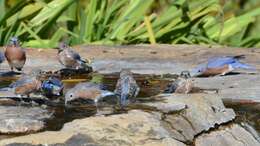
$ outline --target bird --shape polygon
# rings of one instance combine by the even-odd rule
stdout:
[[[26,61],[26,54],[25,49],[21,47],[19,41],[17,37],[12,37],[10,40],[10,44],[5,47],[5,53],[4,51],[5,57],[6,58],[11,69],[13,71],[14,68],[18,70],[19,71],[21,71]]]
[[[32,93],[36,93],[40,91],[42,82],[40,78],[41,71],[40,70],[36,70],[29,74],[26,74],[21,77],[15,82],[9,85],[9,89],[10,87],[14,92],[17,95],[21,97],[25,96],[30,97],[31,92]]]
[[[194,84],[192,80],[191,81],[191,76],[189,71],[182,71],[179,77],[174,81],[170,83],[165,91],[167,93],[174,93],[187,94],[191,92],[194,86]]]
[[[58,52],[58,56],[59,62],[67,68],[72,69],[85,69],[90,67],[86,64],[86,61],[82,60],[79,54],[75,51],[69,46],[64,42],[61,42],[59,45]]]
[[[74,87],[67,91],[67,92],[65,95],[65,105],[67,105],[69,101],[70,102],[77,99],[82,99],[87,100],[93,102],[96,106],[96,107],[98,106],[98,102],[104,98],[108,96],[117,96],[113,92],[106,90],[102,84],[98,84],[90,82],[81,82],[83,83],[79,83]]]
[[[116,87],[114,91],[120,98],[120,100],[119,102],[121,107],[123,107],[130,103],[130,102],[134,102],[136,97],[138,94],[140,90],[140,88],[137,83],[133,76],[132,71],[131,73],[130,69],[122,69],[120,72],[120,76],[117,82]]]
[[[226,56],[210,58],[207,63],[201,64],[199,65],[191,71],[192,76],[197,77],[206,77],[218,75],[226,75],[226,74],[231,72],[236,69],[240,69],[255,70],[255,67],[252,66],[248,64],[242,63],[241,64],[240,60],[245,58],[245,55],[237,55],[235,56]]]
[[[53,77],[49,77],[48,79],[43,81],[41,85],[41,90],[45,96],[49,97],[54,96],[61,96],[63,91],[63,89],[64,87],[62,82],[57,78]]]
[[[0,64],[4,62],[5,60],[5,56],[1,51],[0,53]]]

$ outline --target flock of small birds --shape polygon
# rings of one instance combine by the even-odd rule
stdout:
[[[108,96],[115,96],[121,108],[131,103],[135,102],[139,92],[140,88],[137,83],[133,76],[133,74],[130,69],[122,69],[114,91],[109,91],[101,84],[94,83],[90,82],[85,82],[79,83],[74,87],[69,90],[65,93],[65,105],[69,104],[72,101],[78,99],[91,100],[96,106],[98,102]],[[220,75],[224,75],[231,72],[236,69],[240,69],[255,70],[255,67],[248,64],[242,63],[241,64],[240,60],[246,57],[243,55],[236,56],[227,56],[217,57],[209,59],[206,63],[200,65],[192,70],[191,72],[187,71],[183,71],[178,78],[170,83],[165,91],[165,92],[170,93],[176,93],[187,94],[191,92],[194,85],[192,77],[199,77],[201,76],[206,77]],[[15,82],[11,84],[8,88],[14,92],[17,95],[21,97],[25,96],[29,97],[33,93],[39,93],[39,92],[48,97],[55,96],[61,96],[63,93],[63,83],[57,78],[51,76],[47,79],[42,79],[40,75],[42,71],[38,70],[28,74],[24,74]],[[10,44],[5,47],[4,53],[0,53],[0,64],[6,59],[12,71],[15,69],[21,72],[26,60],[26,53],[25,49],[21,47],[19,41],[17,37],[10,38]],[[80,56],[77,52],[65,43],[60,43],[57,56],[59,61],[65,68],[78,70],[87,68],[90,66]]]

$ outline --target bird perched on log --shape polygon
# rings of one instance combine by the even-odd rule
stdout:
[[[57,78],[53,77],[49,77],[48,79],[43,81],[41,85],[41,89],[44,95],[48,97],[53,96],[58,96],[62,95],[63,90],[63,86],[64,87],[62,82]]]
[[[26,59],[26,54],[25,49],[21,47],[19,41],[17,37],[12,37],[10,40],[10,44],[5,47],[5,56],[7,60],[12,71],[13,71],[14,68],[18,70],[19,71],[21,71],[25,63]]]
[[[136,81],[133,76],[132,72],[128,69],[122,69],[120,73],[120,76],[117,82],[115,91],[114,91],[120,98],[120,105],[121,107],[126,105],[130,102],[136,101],[135,100],[135,98],[138,94],[140,90],[139,86],[137,85]]]
[[[189,71],[182,71],[180,75],[176,80],[169,84],[166,90],[164,91],[167,93],[176,93],[187,94],[191,92],[194,86],[192,79],[191,81],[191,76]]]
[[[58,52],[58,56],[59,62],[67,68],[72,69],[87,69],[91,68],[86,64],[86,61],[82,60],[79,54],[76,52],[70,47],[65,43],[63,42],[61,43],[60,43]]]
[[[0,53],[0,64],[4,62],[5,60],[5,56],[1,51]]]
[[[191,76],[201,76],[205,77],[219,75],[224,75],[231,72],[236,69],[240,69],[255,70],[255,67],[252,66],[248,64],[242,63],[241,64],[240,60],[245,58],[245,55],[239,55],[237,56],[231,56],[217,57],[209,59],[207,63],[199,65],[199,66],[192,70],[191,74],[193,75]]]
[[[116,96],[115,93],[109,91],[105,89],[104,88],[101,84],[98,84],[89,82],[85,82],[83,83],[79,83],[74,87],[67,91],[67,92],[65,95],[65,104],[66,106],[68,102],[78,99],[82,99],[90,101],[90,102],[95,104],[97,107],[98,102],[104,98],[108,96]]]
[[[40,77],[41,72],[42,71],[38,70],[31,73],[32,74],[24,75],[19,79],[15,82],[10,85],[9,87],[13,90],[15,94],[21,96],[25,96],[29,97],[31,93],[36,93],[40,91],[41,87],[41,82],[42,84]]]

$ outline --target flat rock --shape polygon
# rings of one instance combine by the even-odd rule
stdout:
[[[37,107],[33,107],[15,106],[0,106],[0,133],[3,134],[17,134],[33,132],[39,131],[45,127],[43,120],[51,117],[52,113],[51,113],[47,110]]]
[[[196,138],[195,142],[195,146],[207,146],[211,145],[218,146],[259,146],[260,144],[250,133],[238,125],[237,124],[233,124],[230,126],[226,126],[222,127],[218,130],[212,131],[211,133],[207,133],[203,134]]]
[[[219,76],[207,78],[196,78],[195,81],[196,86],[197,86],[204,89],[217,89],[219,90],[218,94],[225,100],[223,101],[228,101],[232,102],[231,101],[227,99],[233,99],[235,103],[235,100],[243,102],[251,102],[249,101],[256,103],[260,103],[260,91],[259,93],[260,87],[260,75],[258,74],[239,74],[235,75]]]
[[[153,114],[137,110],[133,110],[126,114],[114,115],[106,117],[104,116],[92,117],[83,119],[75,120],[72,122],[65,124],[61,130],[57,132],[52,132],[50,131],[13,138],[0,141],[0,145],[37,145],[41,144],[46,145],[64,145],[70,143],[73,145],[91,145],[114,146],[129,145],[162,146],[170,145],[175,146],[184,146],[186,145],[172,138],[167,130],[162,127],[161,123],[159,118]]]
[[[191,94],[187,95],[183,94],[176,94],[168,95],[168,94],[163,98],[166,100],[162,101],[168,106],[182,103],[186,107],[185,110],[182,110],[179,112],[171,114],[164,114],[163,121],[165,125],[171,132],[174,138],[180,141],[191,143],[196,135],[202,132],[207,131],[212,128],[215,128],[216,125],[220,125],[229,122],[235,118],[235,114],[233,110],[225,108],[221,100],[218,96],[214,95],[196,94]],[[159,102],[151,104],[155,107],[160,107],[162,103]]]

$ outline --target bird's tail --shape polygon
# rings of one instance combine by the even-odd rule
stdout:
[[[237,60],[241,59],[245,59],[245,55],[237,55],[232,57],[235,59],[239,59]]]
[[[5,88],[0,88],[0,91],[10,91],[14,88],[7,87],[3,87]]]
[[[101,93],[102,94],[95,99],[95,103],[96,103],[104,98],[108,96],[115,96],[117,95],[113,92],[105,90],[102,90]]]
[[[231,64],[233,68],[238,69],[243,69],[255,71],[257,69],[255,67],[251,65],[238,62]]]
[[[77,63],[79,63],[79,67],[80,69],[84,69],[87,70],[92,71],[92,67],[87,63],[85,62],[87,61],[81,60]]]

